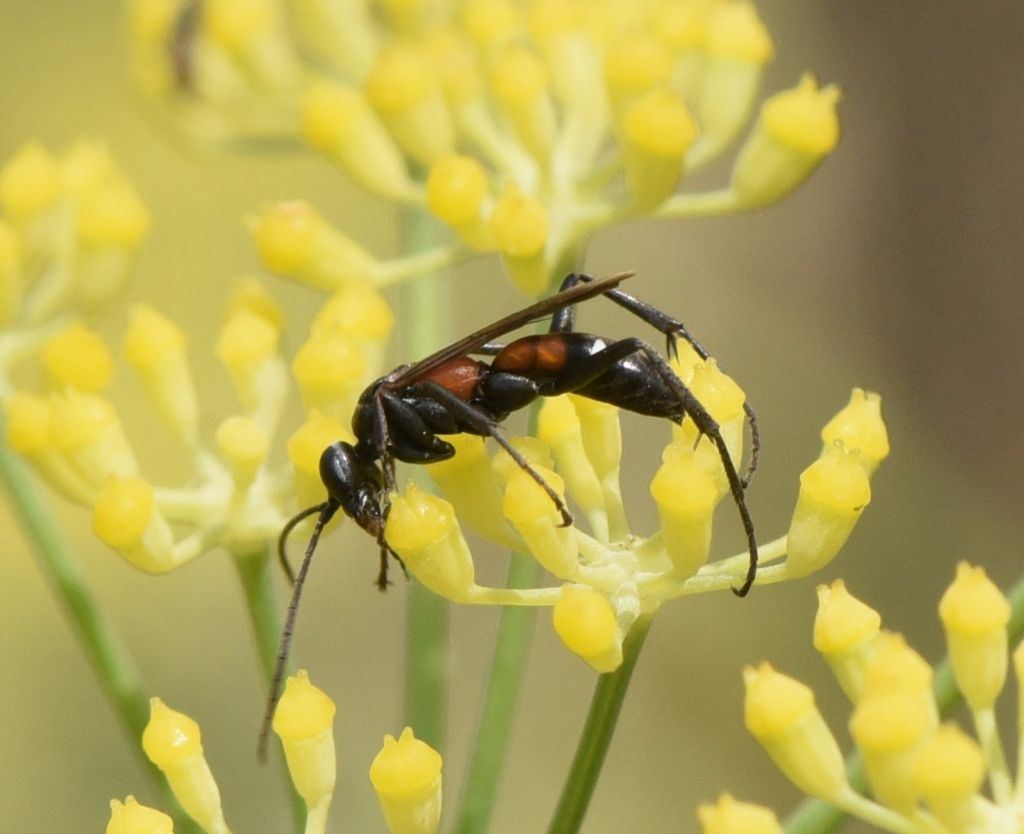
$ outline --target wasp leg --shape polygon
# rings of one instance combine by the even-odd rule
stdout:
[[[650,369],[660,377],[661,381],[676,398],[681,412],[679,420],[684,416],[690,416],[700,434],[708,436],[717,448],[734,502],[739,512],[747,540],[750,560],[747,573],[741,587],[732,589],[738,596],[745,596],[756,577],[758,554],[754,527],[746,502],[743,483],[737,472],[717,422],[655,349],[636,337],[616,342],[576,364],[558,379],[550,392],[542,388],[542,394],[570,392],[575,391],[578,395],[589,396],[587,386],[605,373],[614,371],[616,365],[634,354],[642,354],[649,363]],[[609,402],[616,404],[610,397]]]
[[[671,358],[677,358],[676,339],[681,338],[691,346],[701,359],[707,360],[710,354],[693,336],[681,321],[675,319],[653,306],[617,289],[612,289],[602,293],[615,303],[663,334],[666,338],[666,353]],[[751,436],[750,461],[740,480],[744,488],[748,486],[758,465],[760,450],[760,434],[756,413],[746,400],[743,406]],[[566,290],[580,283],[588,283],[594,280],[591,276],[580,273],[570,273],[563,281],[559,291]],[[556,319],[563,325],[558,328],[559,332],[572,329],[572,315],[559,310],[552,316],[552,330],[555,330]]]
[[[561,498],[544,479],[505,437],[498,424],[469,404],[460,399],[445,388],[433,382],[425,382],[422,387],[423,392],[427,393],[447,408],[464,423],[478,433],[493,438],[512,458],[518,466],[529,474],[547,494],[562,516],[562,526],[572,526],[573,517]]]

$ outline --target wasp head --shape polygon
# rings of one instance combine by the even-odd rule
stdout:
[[[380,536],[383,515],[382,502],[384,498],[383,479],[377,463],[358,453],[356,447],[342,440],[333,444],[325,449],[320,458],[319,473],[330,499],[362,528],[376,538]]]

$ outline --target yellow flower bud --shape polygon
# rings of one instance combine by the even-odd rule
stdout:
[[[978,793],[985,777],[985,765],[982,753],[977,744],[967,736],[954,724],[949,723],[941,726],[936,733],[922,746],[914,763],[912,776],[915,788],[942,818],[949,818],[943,811],[953,810],[953,805],[964,802]],[[952,825],[950,830],[961,830],[958,826]]]
[[[505,50],[495,63],[491,76],[491,87],[498,102],[515,131],[521,143],[532,155],[543,163],[549,158],[557,130],[556,113],[548,91],[548,73],[542,60],[530,50],[518,45]]]
[[[48,339],[43,347],[42,354],[44,366],[55,387],[70,386],[82,391],[94,393],[106,388],[110,383],[114,372],[112,358],[108,349],[99,335],[79,322],[75,322]]]
[[[544,205],[512,184],[506,190],[495,206],[490,219],[490,229],[508,271],[516,284],[524,294],[535,296],[545,291],[550,278],[543,255],[550,230],[548,212]]]
[[[630,533],[624,509],[619,479],[622,450],[621,426],[619,420],[619,411],[616,407],[583,397],[568,395],[579,419],[581,438],[586,455],[601,485],[604,506],[608,519],[608,533],[611,540],[621,540]]]
[[[150,523],[155,511],[154,491],[149,483],[139,478],[116,478],[108,481],[97,503],[94,514],[94,529],[98,537],[110,546],[116,549],[131,547],[138,544]]]
[[[5,401],[6,425],[6,442],[13,450],[27,457],[31,457],[44,451],[49,447],[51,434],[51,405],[48,399],[34,396],[23,392],[15,392]]]
[[[311,145],[322,152],[351,178],[371,192],[390,199],[407,199],[416,193],[400,149],[360,92],[349,87],[319,80],[307,90],[303,103],[302,126],[304,136]]]
[[[614,113],[620,114],[639,96],[651,89],[669,80],[672,68],[672,57],[666,46],[651,34],[635,33],[624,36],[609,46],[605,56],[605,78]],[[614,121],[620,122],[617,116]]]
[[[805,685],[776,671],[766,662],[757,668],[744,668],[745,700],[745,725],[783,772],[803,793],[828,801],[834,800],[847,786],[842,756],[837,743],[815,705],[813,692]]]
[[[470,38],[486,51],[494,50],[515,35],[521,28],[521,12],[515,3],[505,0],[466,0],[461,11],[461,20],[462,28]]]
[[[79,197],[106,183],[117,179],[120,175],[117,165],[106,143],[90,140],[77,139],[60,160],[60,169],[62,185],[70,194]]]
[[[814,625],[814,646],[825,657],[842,688],[852,702],[857,703],[864,689],[865,667],[873,652],[876,638],[880,632],[881,618],[877,611],[851,595],[841,580],[836,580],[831,586],[819,585],[817,591],[819,603]]]
[[[230,296],[227,313],[228,317],[239,311],[244,310],[259,316],[264,319],[278,331],[284,330],[285,318],[283,311],[274,298],[267,290],[263,282],[254,276],[243,276],[235,281]]]
[[[289,456],[296,469],[319,480],[319,459],[325,448],[338,441],[354,442],[355,438],[346,424],[313,408],[309,414],[305,423],[289,438],[287,446]]]
[[[832,418],[822,430],[821,437],[826,448],[833,446],[836,440],[841,440],[846,448],[859,451],[860,461],[869,476],[873,475],[880,462],[888,456],[890,449],[886,427],[881,417],[880,406],[881,399],[879,395],[859,388],[854,388],[848,405]]]
[[[965,562],[959,562],[956,578],[942,597],[939,610],[946,632],[950,661],[957,684],[971,708],[976,711],[992,707],[1005,682],[1008,657],[1007,633],[1006,629],[1011,613],[1009,602],[981,567],[973,567]]]
[[[219,334],[216,346],[216,353],[219,360],[235,374],[249,374],[277,353],[279,332],[263,318],[246,310],[240,310],[231,315],[226,321]]]
[[[473,435],[459,434],[444,438],[457,449],[453,457],[430,465],[428,472],[455,509],[457,517],[469,528],[494,541],[520,551],[525,546],[510,526],[503,513],[503,478],[499,478],[487,453],[484,439]]]
[[[264,317],[242,308],[230,314],[219,334],[216,346],[217,357],[228,369],[244,409],[271,426],[276,419],[276,414],[285,395],[287,383],[285,366],[278,353],[279,333]]]
[[[102,487],[109,476],[129,477],[137,475],[138,466],[113,405],[103,398],[69,388],[62,394],[51,394],[50,444],[82,479],[96,489]]]
[[[684,579],[692,576],[706,563],[710,548],[713,512],[720,496],[716,483],[697,459],[691,444],[686,440],[676,442],[674,451],[666,456],[650,485],[650,492],[658,506],[662,543],[673,565],[675,578]]]
[[[918,790],[912,778],[914,764],[920,747],[935,730],[934,723],[914,693],[900,690],[876,691],[869,690],[857,705],[850,721],[850,732],[862,754],[873,793],[880,802],[902,813],[910,812],[918,798]]]
[[[607,541],[609,537],[605,498],[601,483],[588,458],[583,444],[581,424],[571,400],[566,396],[544,398],[538,418],[538,437],[550,448],[559,473],[563,478],[573,499],[588,516],[594,535],[599,539]]]
[[[440,88],[427,61],[414,48],[395,44],[378,54],[377,60],[366,81],[366,95],[369,102],[377,111],[399,145],[411,157],[427,167],[438,157],[454,152],[455,138],[454,127]]]
[[[173,533],[167,521],[156,509],[153,487],[141,478],[110,478],[97,498],[93,511],[93,529],[97,536],[136,568],[151,574],[165,573],[178,567],[191,557],[175,553]]]
[[[798,86],[769,98],[762,106],[760,119],[738,155],[732,177],[733,189],[746,205],[757,205],[775,202],[783,198],[801,184],[836,146],[839,138],[839,125],[836,108],[840,95],[838,87],[831,85],[819,90],[813,76],[805,75]]]
[[[865,668],[864,686],[866,691],[873,692],[899,690],[917,693],[928,703],[933,703],[932,694],[933,670],[924,658],[909,646],[902,635],[883,631],[877,635],[874,651]]]
[[[337,331],[328,331],[312,336],[299,350],[292,362],[292,372],[301,390],[306,409],[315,408],[332,415],[341,416],[351,414],[356,400],[364,386],[367,368],[365,355],[357,343]]]
[[[459,32],[455,29],[439,26],[427,33],[425,40],[425,47],[434,72],[449,104],[455,112],[480,97],[484,85],[476,52],[471,43]]]
[[[253,233],[261,259],[272,272],[318,289],[334,291],[351,281],[371,280],[377,268],[377,260],[354,241],[331,226],[307,203],[301,201],[290,201],[277,204],[265,210],[253,223]]]
[[[205,33],[215,42],[229,51],[235,52],[243,50],[248,43],[266,34],[273,25],[273,8],[264,0],[211,0],[203,6],[203,22],[205,26]]]
[[[625,151],[626,181],[634,201],[638,206],[647,208],[655,206],[673,193],[683,173],[684,156],[697,134],[697,129],[681,97],[672,90],[660,87],[649,91],[637,99],[625,112],[623,136]]]
[[[714,357],[694,364],[687,386],[718,424],[732,462],[738,466],[743,454],[744,433],[746,416],[743,410],[745,394],[738,384],[728,375],[721,371]],[[689,439],[691,443],[696,441],[698,434],[692,418],[686,418],[681,427],[673,427],[673,436]],[[715,472],[723,490],[727,487],[724,472],[719,461]]]
[[[715,804],[701,804],[697,812],[703,834],[782,834],[783,830],[775,814],[766,807],[738,801],[727,793],[721,795]]]
[[[28,220],[52,207],[59,197],[61,188],[59,164],[55,157],[39,144],[34,142],[23,145],[0,169],[0,207],[9,218],[16,223]]]
[[[131,308],[129,326],[123,345],[124,355],[140,374],[146,390],[161,416],[187,442],[194,442],[198,429],[198,398],[185,352],[186,338],[182,330],[173,322],[148,306],[139,304]]]
[[[220,451],[231,467],[238,489],[244,489],[250,483],[266,459],[269,449],[269,436],[253,419],[241,416],[234,416],[226,419],[221,423],[216,432],[216,440]]]
[[[562,516],[551,497],[529,473],[518,467],[510,473],[504,495],[503,512],[526,543],[532,556],[547,570],[558,578],[567,579],[574,574],[578,565],[578,554],[574,528],[562,526]],[[557,494],[564,499],[564,481],[550,469],[534,465],[534,469]]]
[[[440,755],[423,741],[416,739],[411,728],[406,726],[397,741],[390,735],[385,736],[382,748],[371,765],[369,774],[391,834],[434,834],[438,829],[442,804],[442,760]]]
[[[132,795],[128,795],[123,804],[117,800],[110,800],[111,815],[106,830],[106,834],[173,834],[173,821],[169,816],[155,809],[139,804]]]
[[[442,499],[422,491],[411,482],[403,495],[393,494],[385,534],[388,542],[402,557],[408,570],[425,586],[439,595],[456,602],[467,601],[476,590],[475,571],[470,550],[463,537],[451,505]]]
[[[549,231],[548,213],[545,207],[538,201],[515,186],[510,186],[497,203],[491,218],[491,225],[498,246],[502,253],[511,258],[529,258],[540,253],[546,243]]]
[[[151,716],[143,734],[142,742],[145,753],[164,774],[175,796],[189,815],[209,834],[224,834],[228,829],[223,817],[219,791],[203,753],[200,730],[197,723],[184,714],[170,709],[158,697],[151,699]]]
[[[870,485],[856,454],[845,450],[839,443],[801,473],[799,495],[789,527],[786,564],[788,576],[796,577],[805,576],[823,567],[831,561],[845,543],[871,496]]]
[[[611,672],[618,668],[622,661],[622,633],[618,625],[614,608],[605,596],[584,585],[566,585],[552,611],[554,630],[569,650],[580,657],[599,673]]]
[[[281,739],[291,777],[296,789],[310,808],[329,802],[334,791],[336,775],[336,757],[333,733],[333,721],[336,709],[333,701],[321,690],[312,684],[305,670],[300,670],[296,675],[288,678],[273,717],[273,730]]]
[[[84,244],[93,247],[119,249],[130,251],[136,249],[149,228],[150,218],[148,210],[131,184],[125,181],[115,180],[91,191],[81,201],[77,218],[78,232]]]
[[[310,332],[316,335],[335,331],[362,342],[382,345],[390,335],[394,322],[394,315],[382,295],[365,283],[347,283],[331,296],[313,319]]]
[[[485,170],[474,157],[453,154],[440,157],[431,165],[427,180],[427,205],[433,214],[450,226],[459,228],[478,221],[487,195],[487,178]]]
[[[770,36],[758,17],[755,6],[743,0],[732,0],[711,6],[704,23],[704,41],[705,61],[696,91],[696,115],[703,134],[719,148],[731,141],[746,122],[756,99],[763,65],[771,59],[773,50]]]

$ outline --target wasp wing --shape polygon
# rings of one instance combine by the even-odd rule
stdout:
[[[583,282],[513,313],[478,330],[405,368],[396,376],[386,379],[385,386],[390,389],[398,389],[410,384],[425,374],[451,360],[474,352],[485,344],[531,322],[544,318],[555,310],[596,296],[614,288],[627,279],[634,276],[635,272],[629,271],[595,281]]]

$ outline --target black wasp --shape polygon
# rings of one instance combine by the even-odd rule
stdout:
[[[284,526],[279,541],[278,555],[294,586],[282,640],[266,721],[274,708],[290,643],[302,584],[323,528],[339,509],[375,538],[381,550],[377,587],[386,588],[389,555],[400,561],[383,536],[391,493],[396,489],[395,460],[421,465],[444,460],[454,455],[454,447],[437,435],[467,433],[492,438],[545,489],[567,526],[573,519],[563,501],[506,439],[500,425],[511,414],[541,397],[572,393],[645,415],[666,418],[678,424],[690,416],[700,433],[715,443],[746,534],[750,558],[745,579],[734,592],[741,597],[749,591],[757,571],[757,544],[743,489],[755,468],[759,443],[754,412],[745,406],[752,433],[751,467],[741,479],[714,419],[651,345],[636,337],[616,340],[574,331],[574,304],[602,294],[665,335],[669,356],[675,355],[677,337],[689,343],[703,360],[709,357],[681,322],[616,288],[634,273],[623,273],[600,281],[575,272],[565,278],[558,293],[499,320],[417,362],[402,366],[372,383],[360,396],[351,422],[356,443],[336,442],[323,451],[318,469],[327,492],[326,501],[301,511]],[[318,517],[297,576],[293,575],[285,556],[285,540],[298,523],[313,514]],[[524,336],[502,345],[493,341],[529,323],[551,315],[547,334]],[[493,356],[489,363],[472,356]]]

